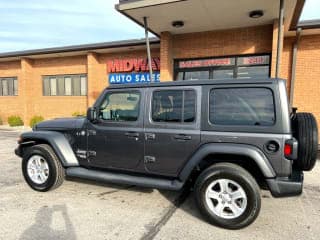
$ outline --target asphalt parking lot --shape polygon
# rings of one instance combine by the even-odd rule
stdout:
[[[13,153],[19,132],[0,131],[0,239],[132,239],[247,239],[291,239],[320,239],[320,166],[319,162],[313,171],[305,174],[305,184],[303,196],[284,199],[273,199],[268,192],[262,192],[262,207],[259,218],[251,225],[245,229],[233,231],[223,229],[212,226],[205,222],[196,208],[192,195],[127,186],[104,184],[82,181],[65,181],[63,185],[54,191],[46,193],[35,192],[28,187],[22,177],[20,161]]]

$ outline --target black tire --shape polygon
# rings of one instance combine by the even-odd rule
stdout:
[[[261,205],[260,189],[257,183],[253,177],[246,170],[239,166],[234,164],[228,163],[218,163],[204,170],[199,176],[196,181],[195,186],[195,198],[198,206],[201,212],[208,220],[212,224],[221,227],[229,229],[238,229],[243,228],[247,226],[253,222],[257,217],[260,211]],[[247,198],[247,203],[241,215],[235,218],[231,219],[222,218],[216,214],[211,210],[206,202],[206,191],[209,186],[213,182],[219,179],[226,179],[231,180],[241,186],[245,193]]]
[[[55,153],[49,145],[43,144],[39,144],[41,145],[36,145],[28,148],[25,153],[23,157],[22,164],[22,171],[25,179],[29,186],[33,189],[37,191],[45,192],[56,188],[60,186],[63,182],[65,175],[65,171],[58,158]],[[38,155],[45,159],[48,165],[49,171],[47,180],[43,184],[38,184],[32,180],[29,176],[27,172],[27,167],[28,161],[33,155]]]
[[[292,121],[293,135],[298,141],[298,159],[294,163],[294,167],[300,170],[307,171],[312,170],[315,165],[317,157],[318,145],[318,132],[317,123],[315,118],[312,113],[298,113],[294,115]]]

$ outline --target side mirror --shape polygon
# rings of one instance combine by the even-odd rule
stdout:
[[[96,108],[92,107],[90,107],[89,109],[88,107],[87,114],[87,119],[92,122],[96,121],[97,119],[97,113]]]

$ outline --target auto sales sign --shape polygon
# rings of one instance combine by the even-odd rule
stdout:
[[[142,83],[146,83],[151,81],[149,72],[149,68],[148,59],[142,58],[133,58],[131,59],[115,59],[107,61],[107,71],[110,84],[127,84]],[[153,77],[154,81],[159,82],[160,80],[160,58],[151,58],[151,62],[153,73]]]

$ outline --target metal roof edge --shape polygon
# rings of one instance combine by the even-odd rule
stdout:
[[[106,42],[89,44],[75,45],[66,46],[60,47],[47,48],[39,49],[28,50],[8,52],[0,53],[0,58],[18,57],[22,57],[26,56],[35,55],[49,54],[58,53],[72,52],[79,51],[90,51],[101,49],[107,49],[123,47],[127,47],[144,45],[145,43],[145,39],[129,39],[131,40],[126,40]],[[150,38],[150,44],[158,44],[160,43],[160,39],[156,38]]]
[[[129,84],[112,84],[107,87],[107,89],[111,89],[126,88],[130,87],[131,88],[136,88],[155,87],[176,86],[184,86],[205,85],[227,85],[244,84],[248,84],[252,85],[257,84],[273,84],[277,82],[278,81],[284,81],[283,79],[279,78],[258,78],[256,79],[219,79],[211,80],[213,79],[191,80],[181,80],[171,81],[140,83],[130,84],[130,86],[127,85]]]
[[[306,29],[315,29],[319,28],[320,30],[320,19],[314,19],[312,20],[308,20],[300,21],[298,25],[297,24],[297,28]]]

